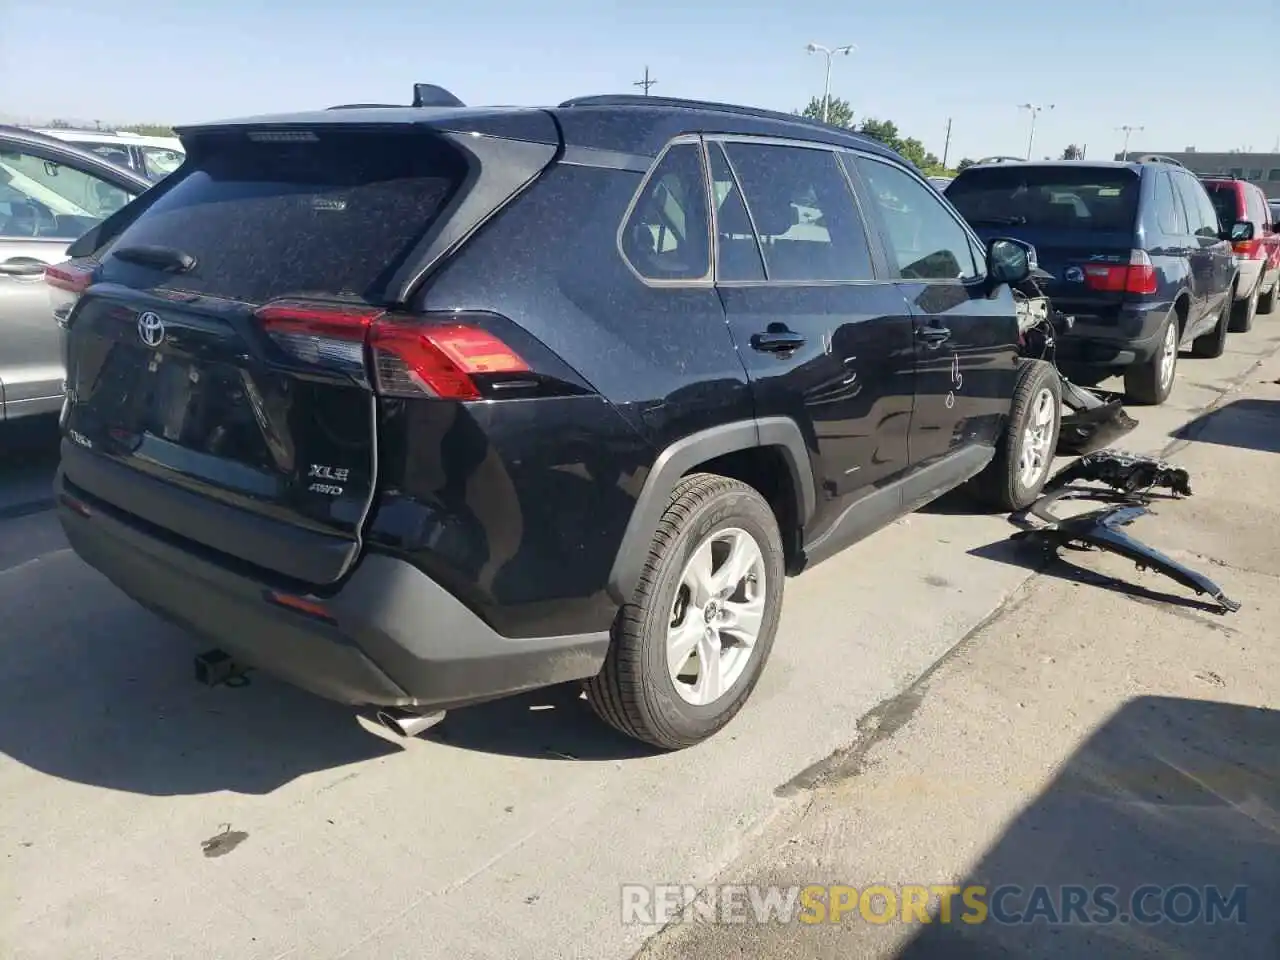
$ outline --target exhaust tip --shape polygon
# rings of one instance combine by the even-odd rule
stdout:
[[[445,710],[421,714],[389,708],[384,708],[377,711],[376,716],[377,723],[401,738],[413,738],[439,723],[446,715]]]

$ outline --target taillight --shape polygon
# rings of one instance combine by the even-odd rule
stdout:
[[[304,301],[275,301],[260,308],[255,314],[272,340],[297,361],[347,373],[373,385],[381,396],[409,398],[430,397],[457,400],[474,400],[482,397],[475,375],[516,374],[531,372],[528,363],[501,339],[481,327],[467,322],[465,315],[402,316],[373,308],[320,304]],[[366,373],[366,353],[372,365],[372,377]]]
[[[1253,240],[1237,242],[1233,244],[1233,252],[1238,258],[1251,260],[1258,259],[1264,259],[1264,245],[1262,239],[1253,239]]]
[[[1142,250],[1132,250],[1128,264],[1088,264],[1082,268],[1086,287],[1099,292],[1124,293],[1139,295],[1152,295],[1158,290],[1158,281],[1154,266],[1148,254]]]
[[[72,310],[82,295],[95,280],[97,267],[97,262],[80,260],[69,260],[56,265],[47,266],[44,273],[44,279],[48,287],[51,310],[56,321],[60,324],[65,324]]]

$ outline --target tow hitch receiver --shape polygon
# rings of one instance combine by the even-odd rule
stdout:
[[[1080,459],[1055,475],[1046,486],[1047,493],[1014,519],[1025,528],[1013,534],[1011,538],[1037,541],[1053,552],[1063,548],[1104,550],[1132,560],[1140,571],[1153,570],[1192,590],[1198,596],[1209,595],[1223,614],[1240,610],[1241,604],[1226,597],[1221,588],[1210,579],[1141,542],[1122,529],[1149,512],[1154,486],[1170,488],[1173,500],[1191,495],[1188,472],[1161,460],[1113,451],[1100,451]],[[1113,500],[1109,506],[1068,517],[1059,517],[1049,510],[1057,501],[1067,499]],[[1069,486],[1073,481],[1102,481],[1114,489],[1110,491]],[[1027,523],[1028,514],[1045,525],[1033,527]]]

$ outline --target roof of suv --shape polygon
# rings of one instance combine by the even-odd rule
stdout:
[[[610,139],[610,128],[619,129],[615,121],[622,121],[622,129],[641,114],[658,114],[673,118],[699,116],[698,122],[688,125],[688,131],[709,130],[725,133],[754,133],[856,148],[886,156],[899,156],[880,142],[862,134],[797,115],[723,103],[649,96],[606,95],[571,99],[554,107],[520,106],[420,106],[345,105],[324,110],[245,117],[177,127],[179,135],[245,126],[295,127],[310,126],[419,125],[452,128],[474,124],[489,126],[495,121],[541,114],[561,119],[572,116],[593,119],[597,139]]]

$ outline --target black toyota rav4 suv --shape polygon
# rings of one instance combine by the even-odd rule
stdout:
[[[1058,433],[1059,380],[1049,364],[1021,360],[1012,290],[1032,268],[1028,246],[997,238],[986,246],[914,168],[872,140],[797,117],[732,106],[657,98],[591,97],[549,108],[361,107],[185,127],[183,167],[82,240],[47,277],[67,339],[68,377],[58,489],[60,519],[76,552],[139,602],[233,655],[325,697],[410,718],[559,682],[582,681],[594,710],[622,731],[667,749],[690,745],[721,729],[744,703],[763,670],[778,626],[784,580],[965,481],[1004,509],[1027,504],[1043,486]]]

